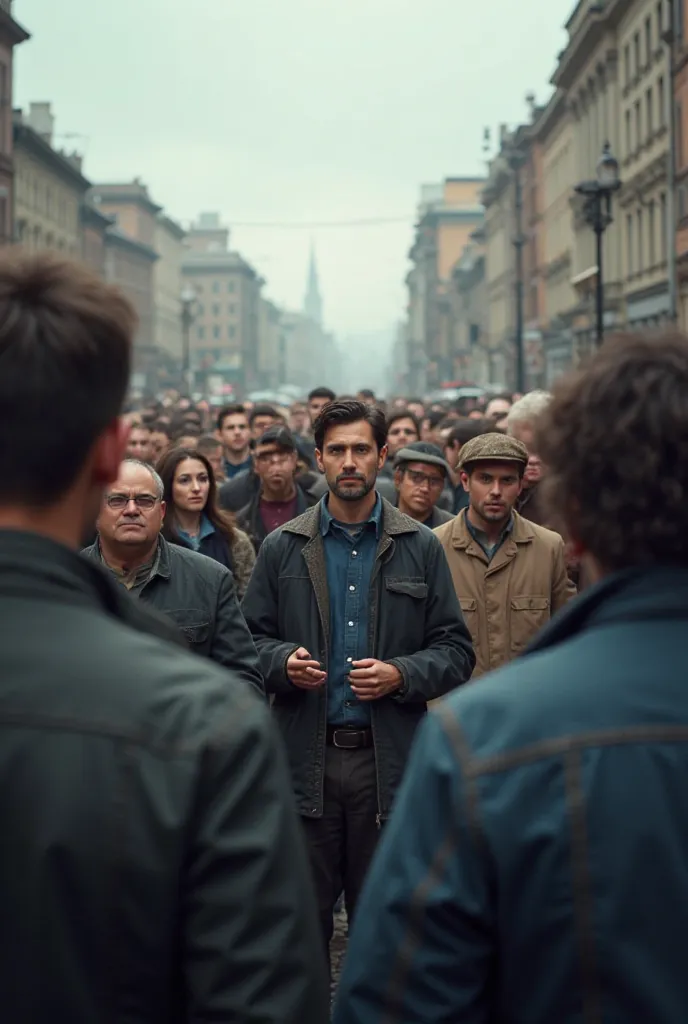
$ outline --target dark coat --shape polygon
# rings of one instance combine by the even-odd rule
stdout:
[[[173,621],[182,631],[192,651],[205,656],[230,669],[260,692],[264,692],[256,651],[237,600],[232,575],[225,567],[212,559],[175,544],[170,544],[161,536],[161,553],[157,571],[136,596],[138,600],[152,607]],[[97,543],[82,552],[85,556],[96,562],[102,562]]]
[[[688,997],[685,936],[688,901],[688,701],[685,682],[688,659],[688,570],[652,568],[619,573],[589,589],[559,612],[523,657],[443,701],[421,732],[405,789],[390,823],[360,904],[341,985],[335,1024],[376,1024],[380,1021],[521,1021],[533,1024],[616,1021],[631,1024],[686,1024]],[[408,936],[418,935],[410,958]]]
[[[257,553],[265,540],[267,533],[260,512],[260,491],[258,491],[247,505],[236,514],[237,525],[249,536]],[[304,513],[307,509],[317,503],[317,499],[314,495],[297,484],[296,491],[296,517]]]
[[[236,676],[169,643],[179,632],[116,584],[106,570],[58,544],[35,535],[5,530],[0,533],[0,770],[2,914],[0,919],[2,1020],[16,1024],[50,1021],[77,1024],[125,1020],[131,1024],[185,1024],[189,1021],[298,1022],[327,1020],[329,998],[305,852],[287,781],[288,772],[267,708]]]
[[[370,590],[370,656],[396,664],[403,678],[403,690],[372,703],[372,725],[378,769],[378,805],[381,818],[387,817],[404,769],[416,728],[426,713],[427,701],[444,695],[469,679],[476,661],[442,548],[433,534],[383,500],[383,523]],[[319,529],[321,504],[267,537],[261,549],[242,607],[255,641],[268,692],[274,695],[273,711],[285,737],[299,811],[307,817],[322,816],[327,709],[326,686],[310,692],[294,687],[286,675],[286,659],[301,645],[326,666],[330,644],[329,604],[323,541]]]
[[[454,519],[454,516],[451,512],[443,510],[436,505],[433,509],[430,520],[426,523],[424,525],[433,530],[442,525]]]
[[[254,469],[252,468],[238,474],[221,485],[218,491],[218,503],[222,509],[236,513],[249,503],[260,489],[260,479]]]

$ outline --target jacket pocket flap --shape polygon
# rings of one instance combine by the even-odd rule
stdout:
[[[460,598],[460,606],[463,611],[477,611],[477,600],[468,598]]]
[[[542,597],[521,597],[512,599],[511,606],[512,610],[517,611],[545,611],[549,609],[550,605],[549,599]]]
[[[423,599],[427,597],[428,591],[428,584],[421,580],[417,580],[393,578],[386,578],[385,583],[386,589],[391,592],[406,595],[418,599]]]
[[[183,624],[181,628],[188,642],[192,644],[197,643],[204,643],[208,639],[210,627],[210,623],[206,622],[191,625]]]

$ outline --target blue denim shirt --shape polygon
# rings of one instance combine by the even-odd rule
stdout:
[[[200,548],[201,540],[215,532],[215,528],[205,514],[202,513],[199,533],[196,535],[191,535],[182,529],[178,527],[177,531],[182,539],[188,544],[191,549],[198,552]]]
[[[512,515],[497,541],[494,545],[490,545],[489,540],[486,534],[474,526],[466,514],[466,523],[469,533],[482,549],[487,557],[489,563],[510,534],[513,529],[514,521]]]
[[[359,702],[351,688],[348,677],[353,661],[374,656],[368,647],[370,585],[381,528],[382,502],[379,494],[369,519],[354,529],[335,520],[330,514],[326,499],[322,501],[320,530],[323,538],[330,606],[330,644],[327,685],[328,709],[328,724],[337,726],[370,727],[371,718],[368,702]]]

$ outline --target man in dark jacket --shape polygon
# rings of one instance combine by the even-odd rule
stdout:
[[[25,1024],[51,1020],[73,1024],[126,1020],[132,1024],[187,1024],[208,1020],[283,1024],[327,1020],[329,993],[301,832],[285,779],[287,768],[266,707],[237,676],[170,643],[172,627],[119,586],[107,570],[80,557],[76,550],[108,484],[116,478],[128,434],[118,415],[130,377],[135,314],[125,298],[81,267],[45,255],[30,258],[14,252],[0,263],[0,810],[4,835],[0,848],[0,1001],[3,1021]]]
[[[295,793],[309,845],[325,945],[332,934],[332,910],[343,888],[350,917],[354,913],[361,885],[400,780],[416,728],[425,715],[427,702],[463,684],[471,675],[475,659],[443,552],[433,534],[380,498],[374,488],[377,471],[385,459],[386,423],[380,410],[355,400],[329,403],[317,421],[315,434],[318,459],[331,491],[322,502],[265,539],[242,606],[257,647],[268,692],[274,695],[273,710],[286,741]]]
[[[683,335],[610,338],[582,372],[559,382],[537,424],[535,442],[549,474],[543,482],[594,585],[557,615],[523,658],[444,701],[422,731],[393,816],[367,884],[342,981],[336,1024],[378,1024],[381,1020],[430,1024],[441,1021],[526,1021],[530,1024],[619,1021],[629,1024],[685,1024],[688,1001],[685,938],[688,897],[688,701],[685,694],[688,657],[688,341]]]
[[[181,629],[191,649],[232,670],[260,693],[265,693],[255,648],[238,603],[231,571],[213,559],[166,541],[160,534],[165,513],[162,481],[153,468],[135,460],[125,460],[120,468],[118,479],[106,493],[98,521],[98,540],[83,551],[85,555],[109,568],[114,578],[135,597],[164,614]]]

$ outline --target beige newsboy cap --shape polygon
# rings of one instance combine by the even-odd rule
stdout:
[[[470,440],[463,445],[460,452],[458,466],[463,469],[467,464],[479,461],[507,461],[521,463],[525,468],[529,458],[527,449],[522,442],[510,436],[495,432],[490,432],[476,437]]]

